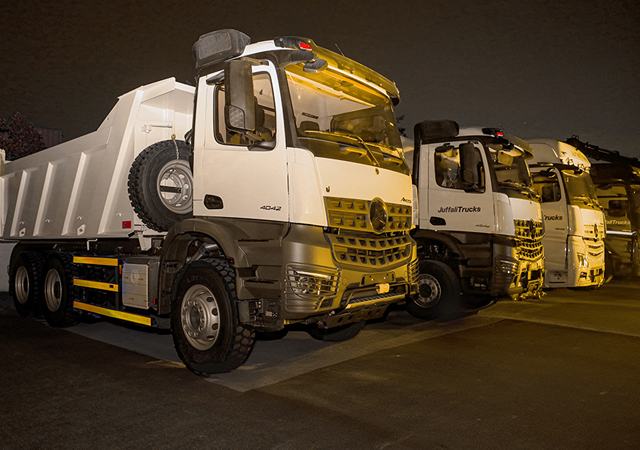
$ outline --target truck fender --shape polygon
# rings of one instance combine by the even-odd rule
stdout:
[[[417,244],[419,260],[424,258],[442,261],[454,268],[458,269],[463,252],[458,241],[454,238],[450,236],[437,233],[430,230],[420,230],[412,235]]]
[[[247,265],[247,258],[237,244],[238,235],[232,233],[228,226],[200,219],[189,219],[175,224],[165,237],[161,255],[161,268],[158,307],[158,314],[170,313],[171,304],[171,292],[176,281],[179,273],[187,264],[189,254],[198,249],[190,245],[197,241],[214,244],[218,247],[217,255],[211,256],[218,256],[233,260],[235,265],[242,267]]]

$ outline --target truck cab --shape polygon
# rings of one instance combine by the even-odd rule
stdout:
[[[598,200],[604,209],[606,221],[606,233],[604,241],[606,250],[605,270],[607,279],[613,277],[640,276],[640,251],[638,241],[638,235],[640,228],[640,168],[620,163],[591,163],[591,176],[595,185]]]
[[[414,130],[415,142],[413,152],[407,152],[407,160],[412,162],[413,182],[417,189],[419,201],[419,222],[412,234],[417,243],[420,266],[419,286],[420,292],[410,309],[416,315],[437,316],[460,305],[464,308],[484,306],[501,296],[515,296],[540,295],[545,262],[542,241],[544,233],[540,203],[532,185],[527,161],[532,155],[527,143],[496,128],[460,128],[455,121],[426,121],[416,125]],[[432,273],[440,274],[435,280]]]
[[[605,254],[604,250],[605,222],[604,215],[598,201],[593,183],[589,174],[590,164],[585,155],[574,147],[563,142],[547,139],[529,140],[534,156],[530,164],[535,189],[541,197],[546,231],[543,241],[546,257],[546,265],[545,288],[561,287],[592,288],[601,286],[604,281]]]

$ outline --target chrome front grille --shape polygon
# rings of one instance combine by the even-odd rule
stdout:
[[[526,220],[519,220],[514,220],[516,240],[516,244],[518,249],[518,255],[520,259],[527,260],[538,260],[543,254],[542,238],[544,237],[544,230],[542,221]]]
[[[374,228],[371,221],[370,215],[371,205],[373,201],[332,197],[325,197],[325,202],[329,227],[362,232],[374,232]],[[411,205],[385,203],[387,215],[387,223],[384,232],[390,232],[407,231],[411,228],[412,218],[412,209]]]
[[[361,267],[378,268],[382,268],[402,261],[411,256],[411,240],[408,234],[390,237],[376,236],[370,236],[366,237],[351,235],[327,233],[329,239],[332,247],[334,258],[338,261],[343,263],[357,265]]]
[[[523,239],[540,239],[544,236],[544,232],[543,225],[542,221],[522,220],[514,220],[515,228],[516,238]]]
[[[603,241],[599,241],[595,244],[587,243],[587,249],[589,256],[596,258],[600,256],[604,251],[604,243]]]
[[[520,259],[529,260],[535,260],[543,255],[543,247],[541,239],[537,241],[523,240],[516,239],[517,247]]]

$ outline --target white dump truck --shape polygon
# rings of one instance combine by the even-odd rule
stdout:
[[[188,368],[199,375],[234,370],[246,360],[253,346],[256,332],[277,333],[294,324],[320,339],[344,339],[356,334],[367,320],[381,317],[390,304],[403,301],[412,291],[418,270],[414,242],[408,233],[412,225],[412,189],[410,172],[402,153],[393,107],[400,99],[394,83],[359,63],[317,46],[311,39],[288,37],[252,44],[248,36],[232,29],[202,35],[192,48],[198,74],[196,88],[168,79],[123,94],[97,131],[5,165],[0,179],[2,240],[17,242],[9,264],[10,287],[18,312],[25,317],[40,305],[46,321],[54,327],[72,323],[83,313],[97,314],[147,326],[171,329],[177,352]]]
[[[484,306],[500,296],[539,296],[542,290],[545,259],[542,242],[544,234],[541,207],[533,186],[526,160],[533,156],[527,143],[496,128],[461,128],[453,120],[421,122],[414,127],[415,150],[406,152],[406,157],[413,169],[413,184],[417,186],[419,202],[419,225],[411,232],[418,245],[419,266],[419,293],[408,305],[409,311],[418,318],[432,318],[452,312],[458,307],[473,308]]]
[[[605,248],[603,240],[605,236],[605,217],[598,201],[593,183],[589,174],[590,163],[584,154],[571,145],[551,139],[537,139],[528,141],[534,151],[534,157],[531,163],[531,170],[535,187],[541,197],[546,231],[543,241],[546,257],[546,266],[545,287],[591,288],[600,286],[604,282]]]

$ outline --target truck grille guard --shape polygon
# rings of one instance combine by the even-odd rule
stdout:
[[[340,280],[340,274],[339,270],[322,267],[288,265],[286,269],[285,290],[287,294],[293,294],[299,297],[308,299],[317,300],[321,303],[327,299],[332,299],[336,297]]]

